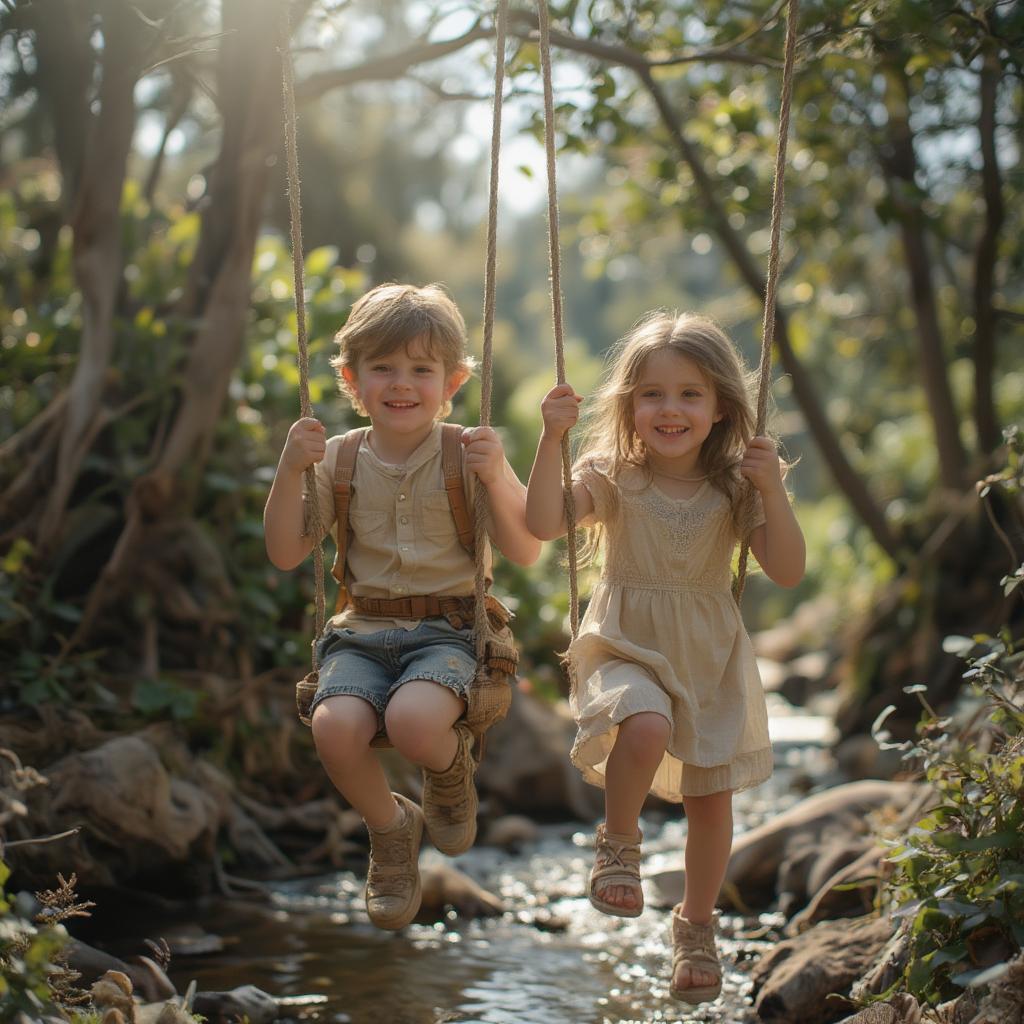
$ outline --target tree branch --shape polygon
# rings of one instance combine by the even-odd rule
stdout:
[[[784,368],[791,378],[794,396],[813,436],[837,483],[876,541],[898,565],[906,560],[882,512],[859,475],[849,462],[819,400],[819,392],[793,350],[789,340],[787,319],[783,311],[777,310],[774,339]],[[696,148],[684,135],[675,112],[648,70],[639,76],[654,101],[663,123],[681,156],[691,171],[705,207],[711,218],[715,231],[748,288],[763,302],[765,290],[764,275],[752,257],[744,240],[730,224],[712,181]]]
[[[389,80],[401,77],[413,67],[434,61],[456,52],[477,41],[494,38],[494,28],[477,23],[463,34],[448,40],[417,43],[397,53],[347,67],[315,73],[296,86],[297,103],[305,103],[335,89],[361,82]],[[777,60],[758,56],[735,49],[737,41],[704,50],[695,50],[663,58],[651,59],[625,45],[578,37],[566,32],[552,30],[550,38],[553,46],[637,71],[693,63],[721,62],[770,67],[782,66]],[[538,30],[536,15],[520,10],[509,14],[509,34],[520,39],[531,39]],[[764,18],[765,23],[777,14],[777,6]]]

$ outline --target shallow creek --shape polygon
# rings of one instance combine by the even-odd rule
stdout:
[[[502,917],[465,922],[454,916],[436,925],[413,925],[400,934],[382,933],[368,924],[361,895],[362,878],[348,872],[276,885],[270,906],[218,904],[197,923],[227,940],[224,952],[208,957],[175,957],[170,973],[182,992],[193,978],[204,991],[254,984],[284,1001],[282,1016],[290,1020],[361,1024],[438,1024],[446,1021],[485,1024],[622,1024],[677,1021],[746,1024],[753,1021],[746,967],[769,947],[773,929],[782,923],[779,915],[724,916],[722,947],[726,963],[723,994],[715,1003],[692,1010],[668,998],[670,956],[669,911],[648,906],[639,919],[612,919],[594,910],[583,895],[592,857],[593,827],[579,823],[540,826],[539,838],[515,853],[481,846],[454,860],[457,867],[504,900],[508,910]],[[828,720],[794,713],[771,703],[776,772],[769,782],[734,799],[737,832],[753,827],[797,802],[808,780],[816,784],[829,773]],[[684,819],[645,817],[644,874],[680,864],[686,829]],[[423,864],[444,859],[430,848],[423,853]]]

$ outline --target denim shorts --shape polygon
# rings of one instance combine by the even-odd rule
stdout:
[[[310,714],[326,698],[341,695],[356,695],[368,702],[377,710],[380,728],[384,725],[384,711],[391,697],[404,683],[414,680],[432,681],[449,689],[464,700],[477,667],[472,629],[456,629],[443,617],[423,619],[415,629],[390,628],[371,633],[359,633],[343,627],[329,627],[317,642],[319,669],[319,685],[311,705]]]

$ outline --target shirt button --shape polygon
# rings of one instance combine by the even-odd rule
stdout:
[[[405,501],[406,499],[406,494],[401,492],[398,496],[398,500],[401,501]]]

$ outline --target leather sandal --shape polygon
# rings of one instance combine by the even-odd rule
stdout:
[[[676,999],[694,1005],[714,1000],[720,995],[722,987],[722,968],[715,943],[716,919],[707,924],[694,924],[682,915],[680,903],[673,908],[671,921],[673,945],[672,978],[670,982],[670,995]],[[713,984],[683,988],[675,988],[674,979],[680,966],[715,975],[717,979]]]
[[[597,826],[594,866],[590,875],[589,900],[594,907],[604,913],[614,916],[633,918],[640,916],[643,908],[643,897],[639,867],[641,852],[642,833],[638,832],[636,836],[626,836],[607,833],[606,824],[602,823]],[[636,906],[627,908],[601,898],[598,893],[612,886],[623,886],[635,894]]]

